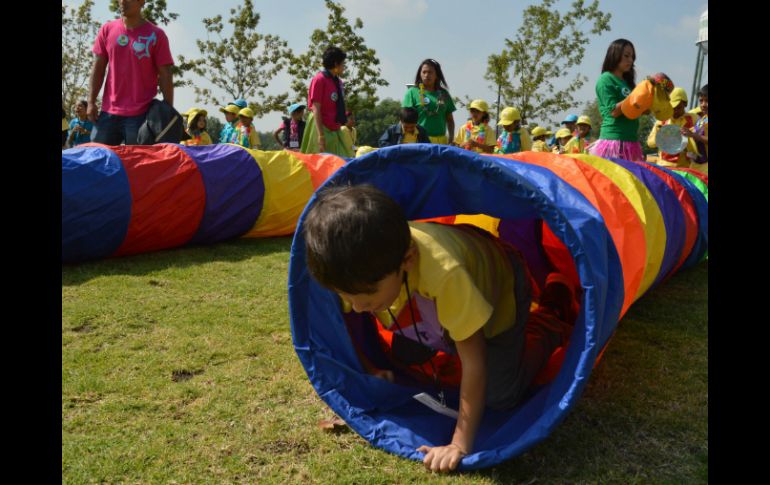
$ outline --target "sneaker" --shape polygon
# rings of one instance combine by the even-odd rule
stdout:
[[[573,284],[562,273],[550,273],[547,278],[545,286],[541,294],[539,305],[551,309],[557,316],[557,317],[571,326],[576,322],[579,310],[579,306],[575,296],[576,292]]]

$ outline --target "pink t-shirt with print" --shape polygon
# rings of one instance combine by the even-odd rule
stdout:
[[[325,127],[332,131],[339,130],[341,124],[336,122],[337,106],[338,96],[335,82],[331,78],[324,75],[323,71],[317,73],[311,81],[308,96],[308,107],[312,107],[313,103],[317,102],[320,104],[322,112],[322,122]]]
[[[121,116],[135,116],[146,112],[150,103],[157,93],[159,66],[173,64],[168,39],[164,31],[148,21],[133,29],[127,29],[120,18],[106,23],[99,30],[91,52],[108,59],[108,67],[102,101],[102,111]]]

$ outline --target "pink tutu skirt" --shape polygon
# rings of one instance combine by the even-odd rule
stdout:
[[[636,141],[632,142],[628,141],[610,140],[599,139],[587,148],[589,154],[605,158],[618,158],[630,161],[645,161],[640,142]]]

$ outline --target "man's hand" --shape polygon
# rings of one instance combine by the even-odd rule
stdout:
[[[97,118],[98,112],[98,110],[95,102],[88,102],[87,113],[87,118],[93,123],[95,123]]]
[[[425,454],[423,461],[426,469],[436,472],[440,472],[445,473],[456,469],[461,460],[466,454],[456,445],[450,444],[445,446],[431,447],[424,445],[416,450]]]

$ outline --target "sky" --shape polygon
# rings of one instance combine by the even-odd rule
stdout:
[[[357,16],[364,24],[358,33],[380,58],[381,75],[390,85],[378,88],[377,97],[401,100],[406,89],[405,84],[413,82],[419,63],[426,58],[434,58],[440,62],[452,96],[484,99],[492,106],[496,101],[496,92],[484,78],[488,55],[501,53],[506,38],[514,39],[522,20],[522,11],[536,0],[487,0],[483,3],[457,0],[338,0],[346,9],[345,13],[351,24]],[[690,96],[696,67],[699,19],[708,6],[704,0],[600,0],[600,10],[611,13],[610,31],[597,36],[589,34],[589,42],[582,63],[556,87],[560,87],[578,71],[589,79],[573,96],[581,105],[570,112],[581,114],[584,103],[595,99],[594,87],[608,46],[616,38],[626,38],[635,45],[637,81],[654,72],[664,72]],[[322,0],[254,0],[255,10],[262,16],[257,31],[281,36],[295,53],[305,53],[313,29],[326,27],[328,12]],[[230,10],[242,3],[236,0],[167,0],[168,11],[178,13],[178,19],[160,27],[168,34],[173,57],[199,58],[196,39],[207,39],[202,19],[221,14],[227,30]],[[181,113],[194,105],[218,114],[217,107],[196,101],[192,87],[175,89],[174,104]],[[109,0],[96,0],[93,15],[100,23],[116,17],[109,9]],[[279,112],[253,121],[259,131],[273,131],[281,122]],[[290,92],[288,75],[284,71],[271,81],[267,93]],[[460,124],[469,115],[464,108],[458,108],[454,120]],[[560,0],[556,5],[561,12],[568,11],[571,0]],[[701,85],[708,83],[708,56],[706,56]],[[192,73],[189,78],[205,87],[211,87]],[[63,0],[63,4],[78,6],[82,1]],[[561,119],[569,113],[564,112],[554,118]]]

